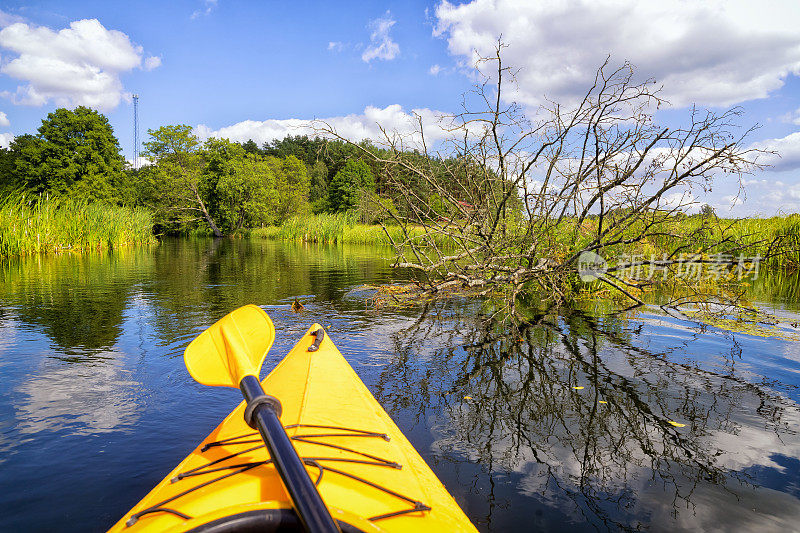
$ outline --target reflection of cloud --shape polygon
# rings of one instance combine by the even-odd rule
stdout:
[[[90,434],[117,431],[138,421],[140,408],[133,393],[140,383],[127,379],[128,371],[117,366],[111,361],[95,364],[72,364],[52,370],[47,369],[25,381],[16,391],[23,396],[15,404],[19,432],[28,434],[70,426],[73,434]]]
[[[472,398],[440,412],[429,423],[434,441],[431,447],[436,455],[463,456],[471,463],[480,463],[495,473],[514,474],[517,491],[581,522],[596,519],[583,514],[582,501],[602,520],[605,514],[622,525],[631,525],[644,515],[651,527],[684,530],[760,529],[762,521],[766,530],[790,529],[800,515],[800,500],[788,493],[757,486],[763,479],[768,486],[774,473],[795,478],[797,474],[781,465],[777,456],[800,457],[800,440],[790,428],[800,427],[800,410],[798,404],[735,380],[680,365],[666,365],[657,358],[632,356],[632,352],[613,346],[599,350],[601,397],[610,403],[596,406],[593,388],[575,368],[575,356],[558,345],[547,353],[548,364],[534,366],[535,373],[515,362],[494,370],[489,378],[475,374],[468,385]],[[687,425],[678,431],[665,422],[674,419]],[[571,378],[587,388],[573,392]],[[738,481],[751,475],[754,482]],[[546,378],[537,375],[544,367]]]
[[[734,433],[720,430],[709,431],[709,435],[703,438],[709,445],[709,449],[716,449],[721,452],[717,462],[718,466],[731,470],[740,471],[755,466],[761,466],[783,471],[784,467],[776,463],[772,458],[777,454],[793,457],[800,457],[800,442],[796,439],[787,439],[784,434],[764,428],[764,418],[756,415],[749,415],[742,419],[736,418],[737,426]],[[787,409],[782,413],[781,424],[786,426],[795,428],[800,427],[800,413],[793,409]],[[742,405],[742,411],[754,414],[759,406],[758,402],[750,405]]]
[[[600,437],[598,447],[590,447],[593,457],[589,462],[596,467],[599,459],[600,469],[584,470],[582,451],[585,444],[577,434],[572,435],[549,420],[540,421],[551,428],[554,433],[543,442],[537,435],[527,435],[538,445],[536,450],[520,442],[512,427],[496,427],[491,436],[478,437],[469,404],[449,411],[450,422],[444,422],[444,413],[437,414],[439,423],[431,428],[435,440],[431,447],[436,455],[460,455],[473,462],[492,468],[493,473],[516,473],[521,477],[516,482],[518,492],[558,510],[576,522],[584,522],[587,518],[576,503],[584,499],[597,500],[597,508],[614,507],[617,497],[626,499],[625,509],[612,510],[611,515],[619,518],[621,524],[627,523],[626,517],[645,516],[653,531],[789,531],[800,519],[800,500],[789,494],[761,486],[737,482],[734,476],[718,484],[712,481],[693,481],[691,472],[696,466],[680,464],[667,460],[661,450],[650,450],[651,456],[643,452],[631,438],[618,437],[627,433],[625,428],[611,429],[607,437]],[[709,445],[699,447],[720,453],[718,459],[712,467],[727,472],[740,472],[756,465],[784,471],[772,458],[776,452],[789,457],[800,457],[800,441],[786,442],[786,437],[765,429],[763,420],[755,416],[746,422],[737,419],[730,432],[716,431],[697,439]],[[795,411],[782,420],[790,427],[797,427],[800,417]],[[654,444],[660,445],[658,432],[651,427],[646,431]],[[491,459],[485,455],[490,449]]]
[[[13,349],[19,343],[18,334],[18,328],[16,323],[12,320],[3,320],[0,324],[2,327],[2,335],[0,335],[0,354],[7,350]],[[10,364],[6,358],[0,357],[0,368],[7,364]]]
[[[755,490],[742,490],[742,487],[729,484],[723,490],[707,485],[700,485],[693,492],[691,498],[691,507],[675,515],[672,502],[665,499],[663,493],[655,488],[646,486],[641,488],[639,503],[648,512],[653,531],[693,531],[716,532],[741,531],[776,532],[796,531],[800,520],[800,500],[782,492],[761,487]]]
[[[789,343],[783,348],[782,354],[785,358],[795,362],[800,362],[800,343]],[[774,312],[772,313],[780,318],[791,318],[794,322],[800,320],[797,313],[788,313]]]

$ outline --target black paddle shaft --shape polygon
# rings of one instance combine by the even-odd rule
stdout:
[[[255,408],[252,417],[259,430],[274,465],[293,503],[296,512],[306,531],[315,532],[338,533],[340,530],[329,512],[308,473],[302,460],[298,455],[276,413],[273,402],[261,402]],[[256,376],[248,375],[241,380],[240,388],[248,405],[256,398],[266,396]]]

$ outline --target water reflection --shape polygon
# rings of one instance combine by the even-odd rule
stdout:
[[[145,250],[124,250],[114,254],[63,255],[49,258],[40,256],[9,260],[0,263],[0,299],[3,303],[3,316],[40,328],[61,348],[60,354],[64,359],[79,358],[109,348],[121,332],[122,317],[129,291],[132,265],[150,259]]]
[[[453,301],[420,308],[374,311],[365,306],[371,293],[362,285],[389,282],[396,276],[380,248],[292,245],[262,241],[174,240],[152,249],[133,249],[104,254],[23,258],[0,262],[0,424],[0,509],[0,530],[49,529],[69,508],[71,520],[65,529],[86,530],[106,528],[142,496],[239,401],[235,391],[202,389],[190,379],[179,358],[190,338],[239,305],[256,302],[269,311],[280,334],[265,366],[273,366],[312,322],[322,323],[362,377],[476,524],[483,530],[660,530],[714,528],[794,529],[800,507],[800,409],[800,344],[722,332],[666,316],[643,314],[596,319],[597,312],[544,314],[518,325],[484,319],[492,311],[477,301]],[[761,280],[752,297],[790,308],[797,305],[799,276]],[[297,296],[307,306],[304,314],[291,313],[289,303]]]
[[[521,504],[512,497],[492,499],[495,486],[507,485],[558,514],[541,518],[544,529],[572,529],[589,525],[610,530],[637,530],[642,527],[695,529],[707,525],[738,528],[783,526],[791,529],[800,513],[800,468],[782,459],[800,457],[800,440],[796,431],[800,418],[797,404],[760,382],[752,366],[740,371],[741,345],[725,342],[727,353],[685,352],[686,336],[667,345],[658,332],[660,317],[597,319],[577,312],[558,317],[541,316],[524,325],[485,321],[476,312],[455,313],[447,306],[429,307],[420,320],[397,336],[396,357],[381,374],[380,399],[398,417],[414,411],[416,424],[423,424],[436,412],[432,446],[435,454],[449,461],[482,465],[479,471],[470,470],[471,479],[459,478],[460,484],[473,487],[472,505],[483,507],[485,528],[527,527],[525,513],[497,513],[497,507]],[[783,494],[762,487],[770,480]],[[493,523],[494,513],[502,514],[502,525]]]
[[[55,522],[65,531],[104,530],[147,491],[239,401],[234,391],[204,389],[192,381],[179,358],[190,338],[231,310],[252,302],[268,308],[282,331],[270,360],[272,364],[314,320],[343,330],[358,322],[355,316],[363,311],[365,302],[342,297],[357,284],[389,282],[394,274],[379,249],[360,247],[314,247],[261,241],[260,240],[167,240],[159,246],[82,255],[65,254],[0,260],[0,414],[0,531],[51,530]],[[289,301],[301,297],[309,310],[301,316],[289,312]]]
[[[141,390],[141,384],[131,378],[131,371],[121,367],[114,361],[115,354],[104,354],[111,362],[87,366],[74,364],[55,368],[47,364],[37,373],[29,378],[16,389],[15,411],[18,422],[16,429],[20,434],[36,434],[42,431],[62,431],[68,429],[72,435],[91,435],[119,430],[134,425],[139,419]]]
[[[289,301],[295,297],[325,301],[336,300],[353,285],[369,280],[386,281],[393,275],[385,258],[373,248],[354,246],[310,246],[306,244],[282,245],[267,241],[197,239],[189,240],[167,240],[156,248],[123,249],[112,253],[16,258],[0,263],[0,315],[43,331],[58,347],[56,356],[67,361],[90,361],[114,345],[121,334],[125,311],[137,302],[146,304],[149,323],[165,345],[180,344],[198,332],[198,324],[207,324],[239,306],[254,302],[266,305]],[[350,302],[362,309],[364,304]]]
[[[749,296],[754,300],[767,303],[794,310],[800,309],[800,277],[796,272],[780,271],[773,271],[771,272],[765,272],[752,282],[752,286],[749,291]]]

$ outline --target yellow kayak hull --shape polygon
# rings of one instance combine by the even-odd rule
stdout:
[[[326,334],[317,352],[308,351],[320,326],[315,324],[262,383],[266,392],[280,399],[283,409],[281,421],[332,515],[341,524],[363,531],[475,531],[474,527],[455,501],[362,382]],[[286,524],[292,519],[291,504],[258,434],[243,421],[243,402],[184,460],[110,530],[134,533],[144,531],[235,531],[235,516],[243,524],[268,519]]]

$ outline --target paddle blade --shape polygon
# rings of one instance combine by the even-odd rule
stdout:
[[[188,345],[183,356],[188,371],[197,382],[206,385],[239,387],[240,380],[246,375],[258,376],[264,359],[274,341],[275,329],[270,317],[260,308],[254,305],[247,305],[228,314],[202,333]]]

